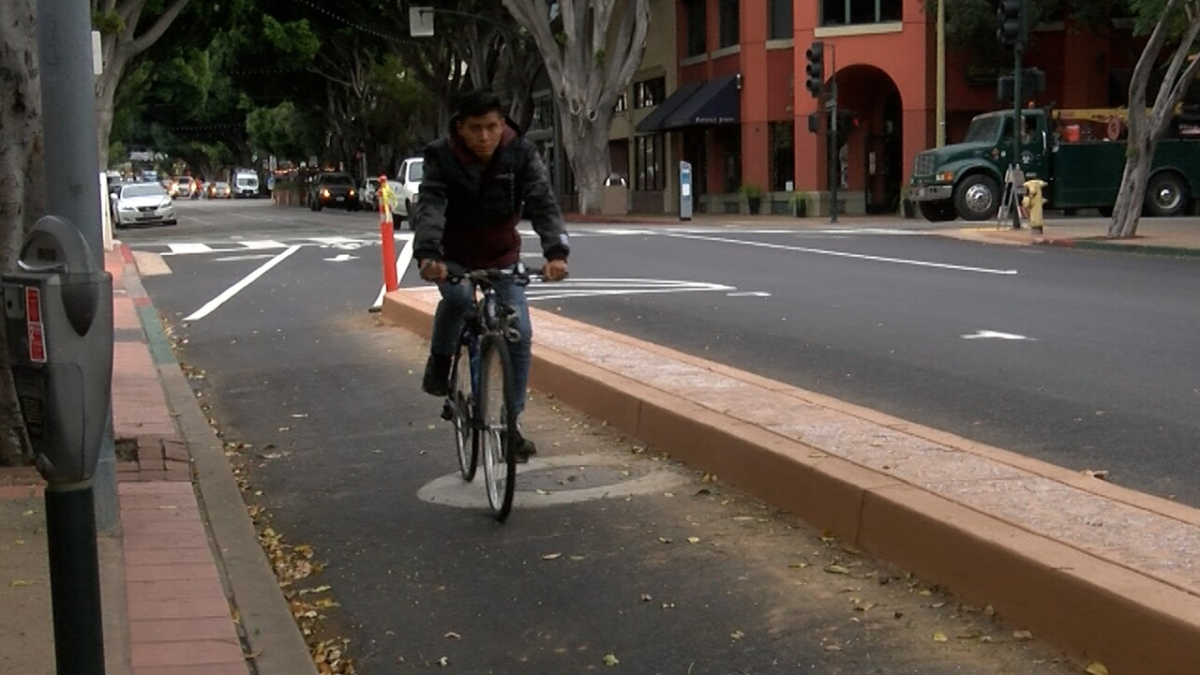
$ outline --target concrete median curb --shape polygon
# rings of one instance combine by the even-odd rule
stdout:
[[[1038,461],[534,309],[536,338],[531,386],[773,505],[786,510],[874,556],[906,568],[978,605],[991,605],[1010,622],[1080,658],[1101,661],[1115,674],[1194,675],[1200,668],[1200,511],[1116,486]],[[382,318],[428,338],[436,293],[398,290],[385,296]]]

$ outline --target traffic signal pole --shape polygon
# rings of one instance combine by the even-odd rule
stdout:
[[[1013,47],[1014,55],[1013,100],[1014,109],[1013,128],[1013,148],[1009,171],[1009,183],[1006,188],[1011,200],[1012,229],[1021,229],[1020,206],[1020,192],[1023,182],[1020,177],[1021,139],[1024,123],[1022,116],[1022,91],[1023,50],[1028,34],[1028,14],[1027,0],[1001,0],[998,12],[999,26],[997,36],[1002,45]]]
[[[838,221],[839,204],[838,199],[838,192],[841,176],[840,157],[838,143],[838,119],[836,69],[836,64],[833,46],[830,45],[830,57],[832,74],[830,80],[829,102],[826,106],[829,112],[829,131],[826,141],[828,146],[831,202],[830,215],[830,223],[835,225]]]

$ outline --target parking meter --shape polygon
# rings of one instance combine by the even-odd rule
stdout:
[[[6,330],[9,358],[21,410],[35,454],[35,466],[49,483],[81,482],[93,477],[105,430],[111,391],[113,348],[112,276],[98,267],[88,244],[76,227],[59,217],[47,216],[36,222],[20,249],[17,272],[3,275]]]

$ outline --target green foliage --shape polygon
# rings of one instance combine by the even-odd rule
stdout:
[[[92,26],[94,30],[106,35],[118,34],[125,29],[125,23],[115,9],[113,9],[103,12],[93,12],[92,17]]]
[[[749,199],[761,199],[764,194],[764,191],[762,187],[753,183],[743,183],[738,190]]]
[[[321,48],[321,40],[314,32],[307,19],[283,23],[268,15],[263,15],[263,36],[281,57],[308,62],[312,60]]]

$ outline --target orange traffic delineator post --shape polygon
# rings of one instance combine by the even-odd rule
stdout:
[[[395,260],[394,233],[394,222],[391,207],[391,191],[387,184],[386,176],[380,176],[380,182],[376,194],[376,198],[379,203],[383,273],[384,285],[387,292],[395,291],[398,287],[398,280]]]

